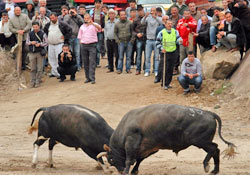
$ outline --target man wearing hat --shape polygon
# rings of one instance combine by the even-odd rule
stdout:
[[[214,13],[215,4],[215,0],[208,0],[209,5],[209,9],[207,11],[208,16],[213,17]]]
[[[143,49],[144,51],[144,58],[146,58],[145,53],[146,35],[146,27],[147,27],[146,23],[142,24],[141,21],[145,14],[143,7],[141,5],[137,5],[137,7],[138,17],[134,20],[133,25],[133,37],[135,37],[136,41],[136,75],[139,75],[141,72],[141,68],[142,54]]]
[[[108,11],[108,15],[109,19],[105,25],[104,31],[107,39],[107,43],[108,61],[108,65],[109,65],[108,69],[109,69],[107,73],[114,72],[114,55],[115,57],[115,67],[117,70],[118,60],[118,46],[116,42],[115,43],[114,31],[115,23],[118,22],[118,19],[116,19],[117,13],[118,12],[112,9],[111,9]]]

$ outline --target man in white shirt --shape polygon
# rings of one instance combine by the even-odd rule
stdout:
[[[13,47],[16,43],[16,39],[15,35],[11,32],[10,33],[9,26],[9,22],[8,15],[7,13],[3,13],[2,16],[2,20],[0,22],[0,46],[1,44],[0,50],[3,51],[5,50],[5,46],[8,45],[11,47]]]
[[[11,0],[8,0],[4,1],[4,2],[0,4],[0,14],[5,13],[3,12],[8,13],[9,18],[12,18],[14,15],[14,9],[16,6],[16,4]]]

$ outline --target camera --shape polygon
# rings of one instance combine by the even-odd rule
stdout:
[[[68,53],[67,54],[65,51],[64,56],[67,56]]]
[[[74,16],[72,15],[76,14],[72,11],[70,11],[70,15]]]

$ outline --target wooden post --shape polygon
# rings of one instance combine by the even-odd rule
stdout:
[[[18,35],[18,44],[17,59],[17,73],[19,79],[21,74],[22,68],[22,47],[23,35],[19,34]]]
[[[188,38],[189,46],[188,44],[188,49],[189,51],[193,51],[194,50],[193,41],[193,34],[191,33],[189,33]]]

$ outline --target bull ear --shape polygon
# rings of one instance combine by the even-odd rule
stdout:
[[[107,145],[105,143],[103,147],[105,151],[110,152],[111,150],[111,148]]]

